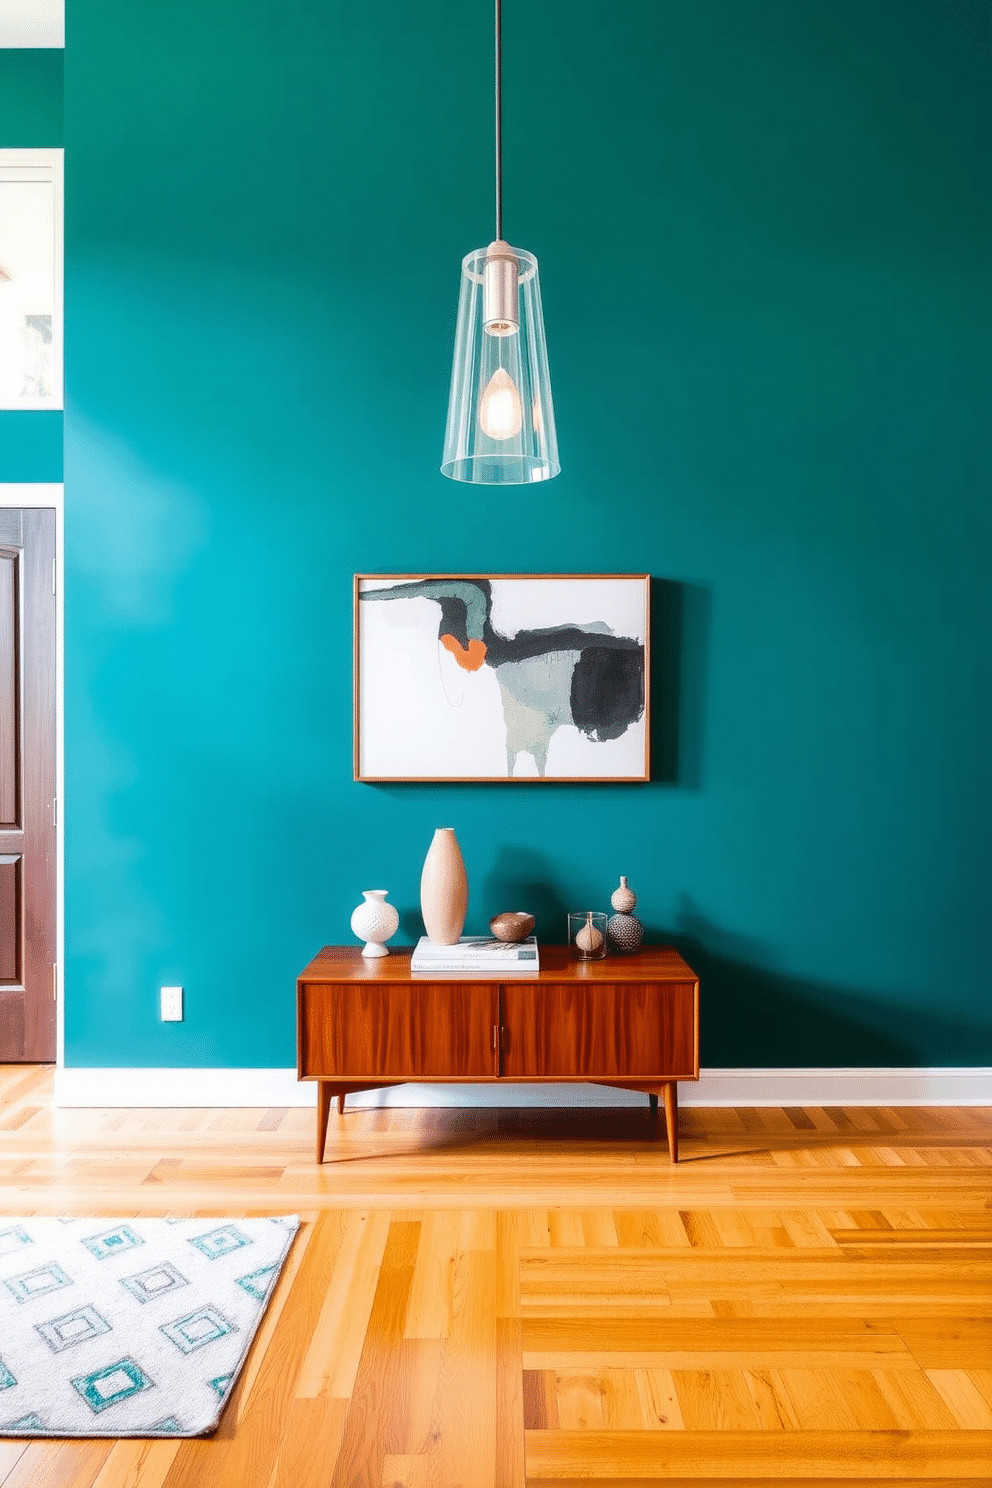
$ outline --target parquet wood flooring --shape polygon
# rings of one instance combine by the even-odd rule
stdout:
[[[0,1441],[1,1488],[557,1488],[581,1485],[843,1488],[874,1478],[892,1488],[992,1484],[992,1112],[972,1108],[683,1110],[677,1168],[648,1110],[357,1111],[331,1117],[325,1165],[312,1163],[313,1111],[54,1111],[48,1068],[0,1067],[0,1213],[140,1214],[301,1213],[303,1225],[219,1432],[205,1441]]]

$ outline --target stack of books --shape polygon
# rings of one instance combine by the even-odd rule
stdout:
[[[412,956],[411,971],[416,972],[491,972],[495,975],[518,972],[535,972],[539,970],[539,955],[536,937],[532,935],[522,941],[510,943],[493,938],[462,936],[456,944],[448,946],[435,945],[425,936],[420,938]]]

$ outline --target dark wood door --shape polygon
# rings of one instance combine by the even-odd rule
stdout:
[[[0,510],[0,1061],[52,1062],[55,1057],[56,865],[55,793],[55,598],[54,593],[55,513],[51,510]]]
[[[300,1012],[300,1074],[304,1077],[370,1077],[401,1080],[493,1078],[496,1072],[497,985],[490,983],[366,983],[356,982],[329,985],[302,985]]]
[[[696,995],[695,983],[597,983],[535,983],[504,985],[501,990],[502,1053],[501,1074],[508,1079],[559,1078],[637,1080],[692,1078],[697,1074],[695,1049]]]

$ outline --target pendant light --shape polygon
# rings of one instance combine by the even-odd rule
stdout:
[[[536,257],[502,240],[501,61],[501,0],[495,0],[495,240],[486,247],[474,250],[463,258],[447,423],[441,471],[451,479],[496,486],[549,480],[560,472]]]

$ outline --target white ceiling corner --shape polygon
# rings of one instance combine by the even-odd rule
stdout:
[[[0,48],[64,48],[64,0],[0,0]]]

